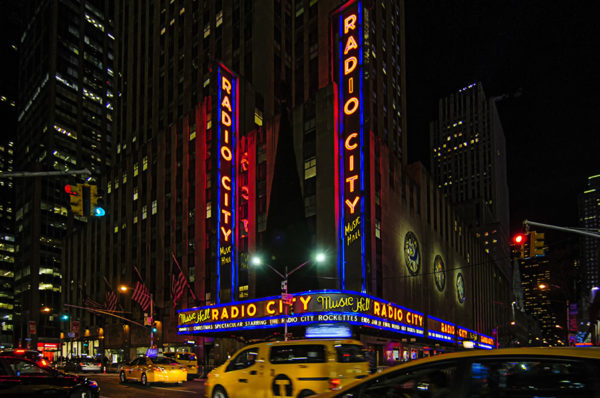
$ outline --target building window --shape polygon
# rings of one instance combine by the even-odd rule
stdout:
[[[305,159],[304,166],[304,180],[309,179],[314,177],[317,175],[316,164],[316,159],[317,158],[313,157],[306,160]]]

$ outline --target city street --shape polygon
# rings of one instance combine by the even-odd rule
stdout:
[[[147,397],[164,397],[168,395],[171,398],[183,397],[200,396],[204,396],[204,379],[195,379],[187,382],[181,385],[163,384],[157,384],[149,387],[145,387],[138,383],[132,382],[125,384],[120,384],[118,374],[114,373],[102,374],[83,374],[96,382],[100,385],[100,398],[119,398],[138,397],[142,396]]]

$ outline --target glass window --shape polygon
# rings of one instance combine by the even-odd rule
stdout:
[[[50,376],[50,373],[42,368],[31,362],[25,360],[14,358],[5,358],[14,375],[18,376],[27,375],[46,376]]]
[[[496,359],[475,361],[471,365],[471,374],[470,397],[481,397],[485,396],[504,397],[587,397],[596,396],[593,392],[598,392],[597,383],[592,375],[594,368],[584,361],[575,360],[549,359],[502,360]]]
[[[296,363],[321,363],[325,362],[325,347],[322,345],[310,344],[312,345],[302,345],[276,346],[271,348],[270,357],[270,362],[275,364]]]
[[[258,349],[255,347],[244,351],[237,355],[229,364],[225,372],[236,370],[244,369],[253,365],[256,361],[258,353]]]
[[[335,348],[337,355],[337,362],[367,362],[364,349],[361,345],[351,344],[342,344],[340,345],[336,345]]]
[[[425,366],[414,368],[403,369],[380,376],[361,384],[345,393],[345,397],[353,396],[354,398],[403,397],[436,398],[457,396],[456,391],[459,389],[457,384],[460,380],[460,375],[457,371],[458,367],[455,362],[446,362],[430,366]]]

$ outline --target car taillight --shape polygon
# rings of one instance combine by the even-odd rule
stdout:
[[[83,367],[84,365],[84,363],[80,363],[79,365]]]
[[[25,350],[23,349],[19,349],[15,350],[15,353],[18,354],[24,354],[25,352]]]
[[[165,371],[165,369],[161,367],[155,366],[154,365],[151,369],[151,370],[163,372]]]
[[[41,359],[40,361],[40,365],[45,367],[49,365],[47,361],[45,359]]]
[[[334,378],[329,380],[329,389],[332,390],[337,390],[341,389],[341,379],[337,378]]]

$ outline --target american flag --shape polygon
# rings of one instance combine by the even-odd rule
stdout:
[[[116,311],[118,299],[116,294],[111,290],[106,291],[106,302],[105,306],[108,311]]]
[[[151,300],[150,293],[147,287],[141,282],[137,281],[132,295],[132,299],[138,303],[145,312],[149,309]]]
[[[104,309],[104,305],[103,307],[102,305],[91,298],[87,296],[84,302],[85,307],[97,309]]]
[[[173,306],[175,307],[177,302],[182,295],[184,291],[187,284],[186,278],[183,273],[179,267],[174,267],[172,277],[171,292],[173,299]]]

